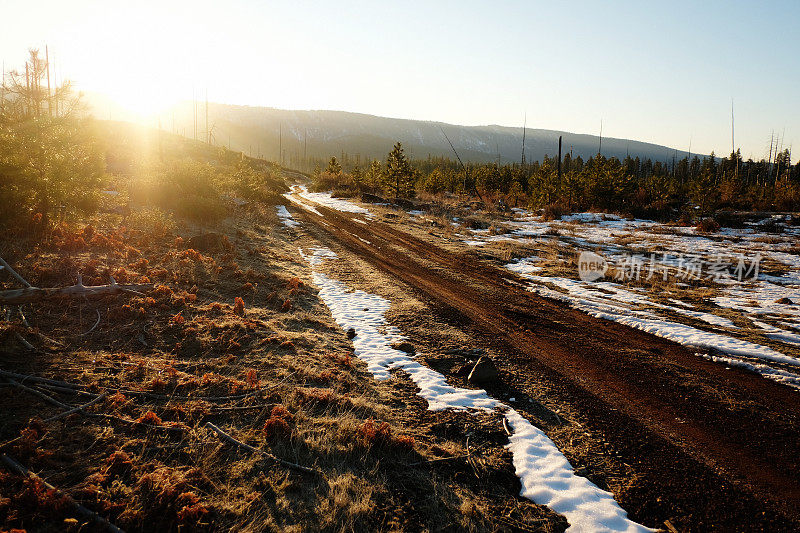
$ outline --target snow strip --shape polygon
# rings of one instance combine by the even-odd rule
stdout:
[[[705,322],[711,325],[719,326],[724,328],[735,329],[739,329],[730,319],[713,314],[680,308],[671,308],[671,310],[679,314],[692,317]]]
[[[284,205],[276,206],[277,214],[280,219],[285,226],[291,228],[297,227],[301,224],[294,220],[292,216]]]
[[[312,267],[319,266],[323,263],[325,258],[337,258],[338,256],[328,248],[319,246],[316,246],[311,249],[313,254],[307,255],[303,252],[302,248],[298,248],[300,254],[302,258],[310,263]]]
[[[759,321],[753,320],[753,324],[767,332],[764,336],[782,343],[796,346],[800,346],[800,335],[787,331]]]
[[[742,368],[749,371],[757,373],[767,378],[800,390],[800,375],[795,374],[758,363],[750,363],[735,359],[725,357],[703,354],[697,354],[711,361],[725,364],[732,367]]]
[[[319,216],[323,216],[317,209],[303,202],[298,199],[291,193],[286,193],[282,195],[290,201],[295,204],[306,210],[311,212]]]
[[[291,188],[297,195],[313,203],[317,203],[332,209],[342,212],[356,213],[365,215],[371,217],[372,213],[365,208],[358,206],[351,202],[345,199],[333,198],[330,192],[320,192],[314,193],[308,191],[307,187],[301,185]]]
[[[642,532],[651,530],[628,519],[627,514],[613,498],[612,494],[597,487],[584,477],[576,476],[569,462],[550,439],[515,410],[489,396],[484,390],[453,387],[447,383],[445,376],[423,365],[404,352],[391,348],[391,344],[403,338],[399,330],[387,325],[385,315],[391,303],[382,297],[359,290],[349,291],[344,283],[330,278],[323,273],[313,270],[313,283],[320,288],[319,295],[329,308],[335,321],[343,329],[353,328],[356,332],[353,342],[356,356],[365,361],[374,378],[380,380],[389,379],[391,370],[398,369],[404,370],[421,390],[417,394],[426,400],[431,411],[443,409],[501,411],[513,430],[508,447],[512,451],[514,468],[522,483],[521,495],[566,517],[570,524],[569,532]],[[326,248],[314,247],[310,256],[301,251],[301,255],[314,267],[319,266],[326,258],[335,257],[334,253]]]

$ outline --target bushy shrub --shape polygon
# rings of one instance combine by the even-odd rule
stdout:
[[[717,221],[712,218],[705,218],[700,220],[696,227],[697,230],[704,233],[714,233],[720,230],[720,225]]]
[[[545,206],[543,213],[544,220],[559,220],[565,213],[564,206],[559,203],[552,203]]]
[[[217,186],[217,176],[213,167],[209,164],[187,160],[175,162],[166,167],[155,171],[132,184],[130,194],[132,202],[144,206],[154,206],[174,213],[179,216],[200,221],[217,221],[226,214],[226,208]]]
[[[0,224],[10,225],[37,212],[43,216],[42,223],[46,226],[51,215],[63,206],[70,211],[93,212],[97,209],[100,190],[105,178],[105,169],[102,150],[99,146],[91,122],[70,117],[40,117],[18,120],[0,115]]]
[[[128,217],[126,223],[129,228],[151,236],[155,238],[162,238],[174,232],[176,226],[174,219],[165,211],[157,207],[146,207],[146,208],[135,210]]]

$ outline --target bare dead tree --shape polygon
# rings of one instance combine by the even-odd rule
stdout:
[[[34,117],[59,115],[58,106],[59,101],[69,103],[63,114],[68,115],[76,111],[79,105],[79,97],[71,94],[71,87],[69,81],[52,83],[50,70],[49,49],[46,48],[45,58],[40,57],[38,49],[29,49],[29,58],[25,65],[25,73],[16,70],[6,71],[3,67],[2,100],[2,114],[19,119]]]
[[[601,119],[600,124],[599,142],[598,155],[601,155],[602,151],[602,137],[603,123],[603,119]]]

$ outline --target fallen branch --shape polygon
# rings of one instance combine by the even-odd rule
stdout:
[[[317,470],[281,459],[261,449],[249,445],[236,439],[212,423],[208,422],[204,425],[213,431],[221,438],[231,444],[235,445],[252,453],[258,454],[288,468],[293,469],[305,473],[317,475],[320,473]]]
[[[75,407],[69,410],[45,419],[44,422],[51,422],[59,419],[64,418],[74,413],[81,411],[90,406],[106,398],[109,394],[107,391],[86,403]]]
[[[56,288],[45,288],[29,287],[22,289],[16,289],[0,291],[0,305],[18,305],[50,299],[67,298],[92,297],[112,294],[129,293],[140,295],[144,295],[141,291],[152,289],[153,284],[143,284],[121,285],[112,280],[112,283],[107,285],[93,286],[84,286],[81,282],[72,286]]]
[[[32,328],[24,314],[22,308],[22,306],[18,306],[17,310],[22,322],[24,326],[30,329]]]
[[[64,387],[57,385],[53,385],[42,383],[38,383],[36,386],[40,388],[44,388],[48,390],[70,395],[74,396],[77,395],[83,395],[88,396],[95,397],[99,396],[99,394],[92,392],[79,389]]]
[[[0,455],[0,459],[10,471],[21,476],[37,480],[41,483],[48,489],[53,491],[68,502],[75,512],[84,518],[95,522],[99,525],[114,533],[124,533],[122,530],[101,516],[78,503],[67,494],[59,490],[25,467],[12,458],[7,455]]]
[[[60,386],[68,388],[82,388],[84,385],[70,383],[32,375],[23,374],[7,371],[0,369],[0,376],[19,380],[22,382],[30,381]]]
[[[502,422],[504,430],[509,437],[513,435],[513,431],[509,425],[508,421],[507,420],[504,415]]]
[[[244,406],[235,406],[227,407],[211,406],[209,414],[216,414],[224,412],[232,412],[239,411],[256,410],[260,409],[263,410],[268,409],[275,406],[275,404],[258,404],[260,405]]]
[[[70,410],[51,417],[44,420],[43,422],[51,422],[63,418],[92,405],[108,396],[108,392],[101,395],[82,405],[76,407]],[[22,436],[19,436],[0,444],[0,449],[4,448],[9,445],[19,440]],[[3,383],[2,386],[14,386],[12,383]]]
[[[0,257],[0,266],[1,266],[8,270],[9,274],[16,279],[23,285],[27,288],[32,288],[31,284],[28,282],[13,269],[4,259]]]
[[[53,398],[42,392],[19,383],[11,379],[7,379],[9,383],[38,397],[46,402],[61,408],[67,409],[71,409],[71,407]]]
[[[19,388],[36,396],[51,404],[73,412],[77,412],[87,417],[100,418],[119,422],[134,426],[158,430],[184,432],[184,428],[177,426],[163,426],[148,424],[104,413],[90,413],[86,412],[81,409],[73,410],[74,408],[55,399],[35,389],[26,386],[11,379],[5,378],[11,383]]]
[[[15,331],[14,332],[15,338],[21,343],[25,346],[26,349],[30,351],[36,351],[36,348],[25,339],[19,332]]]
[[[80,336],[84,336],[90,334],[99,324],[101,320],[101,317],[99,309],[96,309],[97,317],[97,319],[93,326],[87,331],[83,333],[80,334]]]
[[[466,454],[460,455],[447,457],[428,459],[407,464],[407,466],[417,466],[425,464],[461,459],[469,458],[471,456],[469,452]]]
[[[116,392],[132,396],[137,396],[160,400],[190,401],[194,400],[207,401],[229,401],[245,399],[273,389],[285,383],[295,372],[291,372],[284,377],[280,382],[245,393],[223,396],[197,396],[167,395],[108,386],[98,385],[107,391]],[[18,380],[21,382],[31,382],[40,383],[59,390],[56,387],[75,390],[78,393],[82,393],[81,389],[87,388],[85,384],[72,383],[31,375],[12,372],[0,369],[0,377],[11,378],[10,380]]]
[[[37,336],[41,339],[52,344],[62,348],[64,347],[64,344],[51,338],[46,336],[31,326],[26,317],[22,309],[22,305],[17,307],[17,308],[22,324],[29,329],[29,332]],[[8,321],[10,321],[10,314],[8,317]]]

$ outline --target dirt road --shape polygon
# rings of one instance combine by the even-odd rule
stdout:
[[[526,291],[524,280],[470,254],[453,253],[386,223],[372,220],[365,224],[352,220],[364,218],[316,206],[322,217],[303,210],[302,218],[314,225],[307,228],[323,243],[334,242],[403,283],[432,306],[442,318],[473,334],[477,345],[491,346],[505,355],[498,363],[504,372],[506,385],[524,393],[545,385],[554,393],[554,401],[582,414],[580,418],[612,444],[613,452],[635,471],[637,481],[623,502],[634,518],[657,524],[667,519],[693,530],[798,530],[800,520],[800,393],[755,375],[710,362],[676,344],[618,324],[593,317]]]

